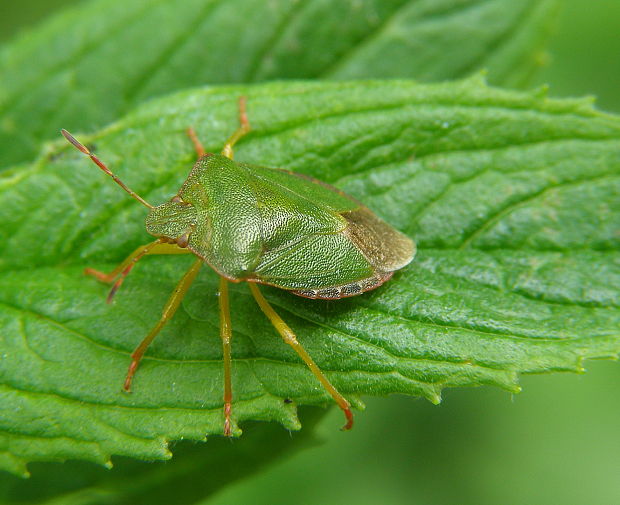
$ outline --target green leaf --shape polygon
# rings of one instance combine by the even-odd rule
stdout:
[[[489,1],[471,0],[346,0],[289,1],[239,0],[94,0],[51,19],[34,32],[28,32],[0,51],[0,75],[11,77],[0,80],[0,167],[33,159],[43,140],[50,140],[61,127],[94,129],[118,118],[148,97],[209,83],[239,83],[279,79],[328,77],[334,79],[395,77],[440,80],[465,76],[479,68],[488,68],[494,82],[511,84],[521,80],[540,65],[540,55],[555,17],[558,0],[493,0]]]
[[[149,463],[127,458],[116,458],[112,469],[77,461],[61,463],[35,463],[31,464],[32,478],[25,479],[5,474],[0,475],[0,500],[3,504],[26,505],[118,505],[168,503],[179,505],[190,505],[208,497],[222,488],[238,480],[263,470],[265,465],[281,459],[284,454],[291,455],[300,450],[318,445],[319,441],[314,429],[316,423],[324,416],[325,409],[305,408],[302,414],[304,421],[304,430],[293,435],[274,423],[248,423],[248,435],[233,442],[222,437],[215,437],[206,444],[180,443],[174,446],[175,457],[172,465]]]
[[[155,204],[176,193],[196,157],[184,129],[193,124],[208,151],[216,151],[237,125],[236,97],[245,93],[253,132],[236,147],[236,159],[264,165],[283,167],[320,178],[349,192],[418,242],[419,255],[383,287],[362,296],[336,301],[312,301],[266,287],[263,291],[336,386],[347,396],[405,393],[438,402],[443,387],[492,384],[517,393],[517,374],[582,370],[582,359],[616,357],[620,349],[620,118],[595,111],[587,101],[546,99],[544,92],[522,93],[494,90],[477,78],[450,84],[418,85],[409,82],[287,83],[201,89],[180,93],[148,104],[92,137],[80,137],[134,190]],[[23,473],[26,461],[77,458],[106,463],[114,453],[145,459],[169,458],[167,441],[222,433],[222,370],[215,274],[204,268],[174,319],[155,341],[137,374],[131,396],[120,392],[130,353],[158,318],[166,298],[192,260],[183,256],[148,257],[136,267],[111,306],[104,303],[108,287],[82,275],[85,266],[109,270],[137,246],[150,240],[142,225],[146,211],[61,138],[44,159],[0,179],[1,262],[0,295],[2,465]],[[329,397],[289,347],[283,343],[255,304],[244,283],[231,285],[236,420],[278,421],[291,430],[299,428],[294,405],[330,403]]]

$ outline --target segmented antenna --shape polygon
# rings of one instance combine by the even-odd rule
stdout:
[[[153,209],[154,207],[130,189],[112,172],[109,169],[106,165],[93,154],[82,144],[73,137],[69,132],[62,128],[61,132],[64,137],[77,149],[91,158],[92,161],[108,175],[132,197],[148,208]]]

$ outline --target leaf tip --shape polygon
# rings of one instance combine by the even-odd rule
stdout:
[[[366,406],[359,396],[355,395],[350,395],[348,398],[350,402],[352,407],[356,409],[356,410],[363,411],[366,409]]]
[[[28,462],[24,459],[20,457],[7,452],[0,451],[0,470],[3,470],[24,479],[30,478],[31,474],[27,467]]]
[[[440,404],[442,400],[441,393],[440,391],[435,391],[430,393],[427,397],[430,402],[435,405],[439,405]]]
[[[473,85],[477,87],[488,87],[488,79],[487,81],[488,71],[485,69],[481,69],[467,77],[465,80],[466,83]]]
[[[585,373],[586,369],[584,365],[585,357],[581,356],[580,355],[577,359],[575,367],[575,372],[578,373]]]
[[[543,84],[535,88],[531,91],[532,98],[533,97],[540,100],[544,100],[548,97],[550,86],[547,84]]]
[[[233,423],[232,432],[232,437],[235,438],[239,438],[243,434],[243,430],[235,423]]]
[[[604,115],[605,113],[601,111],[596,108],[596,96],[592,95],[586,95],[581,97],[564,99],[565,102],[569,104],[573,108],[575,112],[588,115],[588,116],[595,115]]]
[[[169,448],[169,440],[166,438],[162,438],[161,455],[163,460],[168,460],[172,458],[173,454]]]
[[[31,477],[31,473],[27,468],[25,465],[24,468],[22,471],[14,472],[16,473],[14,474],[23,479],[28,479]]]
[[[280,416],[279,421],[284,427],[286,429],[292,431],[299,431],[302,427],[301,421],[298,416],[297,406],[293,404],[290,404],[289,408],[284,411],[283,415]]]

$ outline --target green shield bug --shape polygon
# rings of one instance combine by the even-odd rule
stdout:
[[[61,133],[72,145],[85,154],[129,194],[149,209],[145,228],[156,240],[138,248],[109,274],[87,268],[86,273],[113,285],[107,298],[109,302],[138,260],[149,254],[195,254],[196,260],[177,285],[164,308],[161,318],[133,352],[123,388],[129,392],[133,376],[148,346],[175,312],[203,264],[207,263],[219,276],[219,308],[224,370],[224,435],[232,435],[231,338],[232,334],[227,283],[246,281],[257,303],[286,343],[293,348],[343,411],[346,417],[345,431],[353,426],[353,417],[349,403],[330,382],[300,343],[292,330],[280,317],[259,291],[258,284],[275,286],[302,297],[331,300],[357,295],[376,288],[391,278],[393,272],[407,265],[416,253],[413,241],[383,221],[362,204],[338,189],[313,178],[281,169],[268,168],[233,161],[233,145],[251,130],[246,113],[245,96],[239,99],[239,127],[226,142],[220,154],[206,153],[192,128],[187,130],[199,158],[178,193],[165,203],[154,207],[132,191],[99,159],[64,129]]]

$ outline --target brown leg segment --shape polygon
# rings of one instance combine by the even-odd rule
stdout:
[[[251,128],[247,117],[246,108],[246,96],[239,97],[239,120],[240,126],[229,138],[222,149],[221,154],[233,160],[233,145],[251,130]]]
[[[220,326],[220,333],[222,341],[223,351],[224,373],[224,394],[223,398],[224,404],[224,435],[228,437],[232,435],[231,424],[232,398],[231,371],[231,341],[232,335],[230,313],[229,309],[228,282],[224,277],[220,277],[219,290]]]
[[[350,404],[336,389],[325,376],[304,348],[298,341],[295,335],[288,325],[284,322],[267,301],[259,290],[257,285],[252,282],[248,283],[254,297],[260,307],[287,344],[293,348],[306,364],[343,411],[346,418],[346,423],[342,429],[347,430],[351,429],[353,425],[353,416],[350,408]]]
[[[197,154],[197,157],[200,158],[206,154],[206,152],[195,131],[193,127],[187,128],[187,134],[193,144]]]
[[[152,329],[149,333],[135,349],[131,355],[132,361],[129,367],[124,384],[124,389],[128,392],[130,391],[132,379],[142,357],[150,344],[164,326],[174,315],[186,293],[197,275],[203,263],[201,259],[197,259],[194,263],[178,283],[163,309],[161,318]]]
[[[146,255],[159,254],[186,254],[190,252],[189,250],[180,248],[175,244],[164,243],[159,239],[148,244],[140,246],[135,250],[120,264],[110,273],[105,273],[91,268],[87,268],[83,271],[86,275],[90,275],[105,283],[110,283],[117,279],[115,283],[112,287],[106,299],[107,303],[110,303],[126,277],[128,275],[139,259]]]

